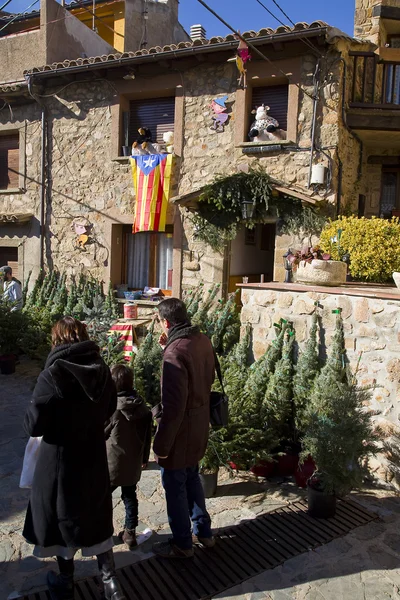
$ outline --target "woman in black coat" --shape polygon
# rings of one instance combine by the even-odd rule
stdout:
[[[54,327],[52,333],[53,348],[48,357],[44,371],[39,376],[24,422],[25,432],[32,437],[43,436],[36,465],[23,534],[28,542],[35,545],[34,555],[40,557],[56,556],[60,572],[59,576],[53,572],[48,573],[48,583],[52,600],[74,600],[74,565],[73,558],[77,550],[81,549],[84,556],[97,556],[107,600],[126,600],[116,578],[112,549],[113,543],[112,503],[104,435],[104,423],[114,413],[117,404],[116,391],[110,372],[100,355],[97,345],[89,340],[85,325],[72,317],[64,317]]]

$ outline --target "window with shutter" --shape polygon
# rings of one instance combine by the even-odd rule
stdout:
[[[288,105],[288,84],[280,85],[253,88],[252,93],[252,110],[263,104],[270,107],[268,114],[279,122],[280,128],[287,132]]]
[[[129,135],[129,145],[131,145],[138,135],[138,129],[142,127],[150,129],[152,134],[153,142],[163,143],[163,134],[168,131],[174,131],[175,97],[166,97],[154,99],[136,100],[130,102]]]
[[[12,268],[12,273],[14,277],[18,278],[18,247],[0,247],[0,267],[4,266],[8,266]]]
[[[19,134],[8,135],[0,136],[0,189],[17,188],[19,187]]]

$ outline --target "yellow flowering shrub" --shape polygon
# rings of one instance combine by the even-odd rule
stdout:
[[[347,253],[350,257],[350,272],[353,278],[360,281],[385,283],[392,281],[392,272],[400,272],[400,221],[398,217],[394,217],[390,220],[373,217],[369,219],[352,216],[341,216],[337,220],[328,222],[321,233],[320,241],[321,249],[330,254],[333,260],[340,260]]]

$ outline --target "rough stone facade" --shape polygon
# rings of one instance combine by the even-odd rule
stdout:
[[[256,359],[262,355],[275,337],[273,324],[282,318],[293,322],[300,351],[308,337],[316,300],[320,305],[319,311],[321,317],[320,340],[320,356],[324,359],[329,351],[330,344],[334,331],[336,315],[331,312],[338,307],[342,309],[347,355],[353,372],[357,371],[357,380],[361,386],[375,386],[369,407],[376,415],[375,420],[383,429],[385,436],[389,437],[399,430],[400,406],[400,294],[391,299],[375,298],[376,290],[371,294],[366,287],[364,297],[351,295],[351,292],[340,295],[327,289],[326,293],[316,292],[310,286],[310,291],[301,291],[278,289],[267,289],[267,283],[263,289],[242,288],[242,307],[241,320],[243,325],[250,323],[253,331],[253,351]],[[393,476],[380,468],[385,462],[382,456],[379,461],[371,463],[379,475],[391,481]]]
[[[354,34],[357,38],[366,39],[380,46],[384,46],[386,42],[386,32],[380,17],[374,14],[374,8],[382,6],[385,7],[399,7],[399,3],[398,0],[356,0],[355,21]]]

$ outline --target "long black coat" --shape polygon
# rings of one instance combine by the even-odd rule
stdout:
[[[141,477],[142,465],[148,462],[150,453],[152,417],[151,412],[143,400],[134,392],[129,393],[123,392],[118,393],[118,400],[117,409],[105,428],[108,463],[111,486],[131,486],[137,484]]]
[[[115,411],[117,402],[115,386],[108,368],[100,356],[98,347],[94,342],[87,341],[70,345],[57,346],[50,354],[44,370],[39,376],[30,405],[25,416],[24,427],[27,434],[34,437],[43,436],[33,481],[23,534],[28,542],[46,547],[57,545],[80,548],[92,546],[108,539],[113,533],[111,496],[104,433],[104,423]]]

